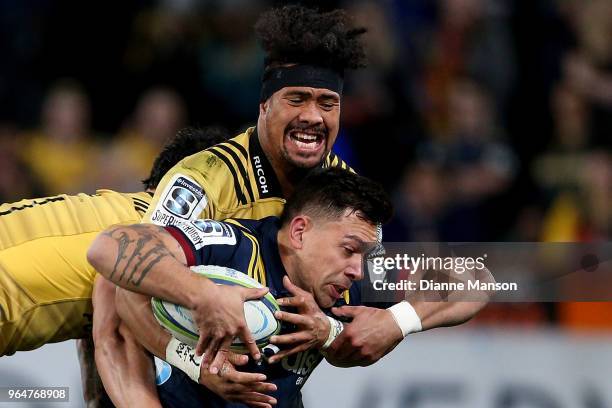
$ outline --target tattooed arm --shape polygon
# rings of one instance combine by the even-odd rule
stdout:
[[[207,279],[202,279],[196,274],[192,273],[186,265],[186,259],[183,251],[177,241],[162,227],[149,224],[138,224],[127,226],[114,226],[101,233],[94,241],[87,254],[88,260],[98,272],[118,286],[144,294],[165,299],[191,308],[197,303],[195,299],[203,293],[215,291],[215,285]]]
[[[212,281],[191,271],[186,265],[186,257],[179,243],[162,227],[150,224],[135,224],[135,225],[111,227],[97,236],[87,254],[88,261],[105,277],[120,287],[150,296],[161,298],[174,303],[180,304],[192,310],[194,319],[199,329],[200,338],[195,350],[199,354],[206,353],[204,362],[208,363],[214,357],[209,369],[213,374],[218,371],[226,356],[233,338],[238,335],[248,346],[251,354],[255,359],[260,359],[260,353],[244,319],[243,304],[245,300],[261,298],[268,290],[215,285]],[[223,298],[223,304],[217,301]]]

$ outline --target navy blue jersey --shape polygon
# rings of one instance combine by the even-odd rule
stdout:
[[[182,246],[185,252],[189,266],[205,264],[230,267],[247,274],[269,288],[275,299],[292,295],[283,286],[282,280],[286,272],[282,264],[278,249],[277,234],[279,227],[279,219],[275,217],[268,217],[258,221],[228,219],[223,222],[208,220],[198,220],[187,223],[166,227]],[[311,373],[324,357],[316,348],[286,357],[281,362],[274,364],[263,363],[259,365],[251,362],[246,366],[240,367],[239,371],[263,372],[267,377],[267,381],[277,384],[277,391],[269,394],[277,399],[279,408],[302,406],[300,390]],[[244,405],[227,402],[202,386],[192,381],[178,369],[170,369],[164,366],[162,378],[158,366],[158,383],[165,381],[158,388],[160,398],[165,406],[232,407],[244,407]],[[339,300],[335,306],[341,306],[346,304],[357,305],[361,303],[360,284],[354,283],[344,298]],[[281,334],[293,331],[294,326],[282,324]]]

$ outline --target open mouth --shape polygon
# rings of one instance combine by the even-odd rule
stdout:
[[[324,134],[320,132],[316,132],[305,130],[292,130],[288,132],[289,138],[298,149],[305,151],[316,151],[321,148],[324,144],[325,138]]]
[[[343,295],[346,290],[347,289],[343,286],[334,284],[329,285],[331,286],[332,290],[331,290],[333,298],[337,299],[343,296]]]

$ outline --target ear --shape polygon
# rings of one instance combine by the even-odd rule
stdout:
[[[298,215],[293,218],[290,223],[289,228],[289,239],[291,244],[294,249],[301,249],[304,244],[304,234],[309,231],[312,227],[312,219],[306,215]]]
[[[259,114],[261,115],[265,115],[267,112],[268,111],[270,98],[269,98],[265,101],[260,103],[259,106]]]

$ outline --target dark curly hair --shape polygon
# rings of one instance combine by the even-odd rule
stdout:
[[[323,13],[318,10],[297,5],[290,5],[280,8],[272,9],[262,14],[256,24],[255,29],[266,55],[265,64],[266,68],[292,63],[301,63],[317,65],[333,69],[341,73],[346,69],[354,69],[364,67],[366,63],[365,51],[360,36],[367,31],[365,27],[353,27],[350,16],[343,10],[339,9]]]
[[[199,152],[216,144],[223,142],[229,138],[229,134],[227,130],[221,127],[213,126],[200,128],[192,127],[187,127],[178,131],[175,137],[167,142],[162,151],[155,160],[148,178],[141,181],[146,189],[155,189],[165,174],[181,160],[186,157]]]

